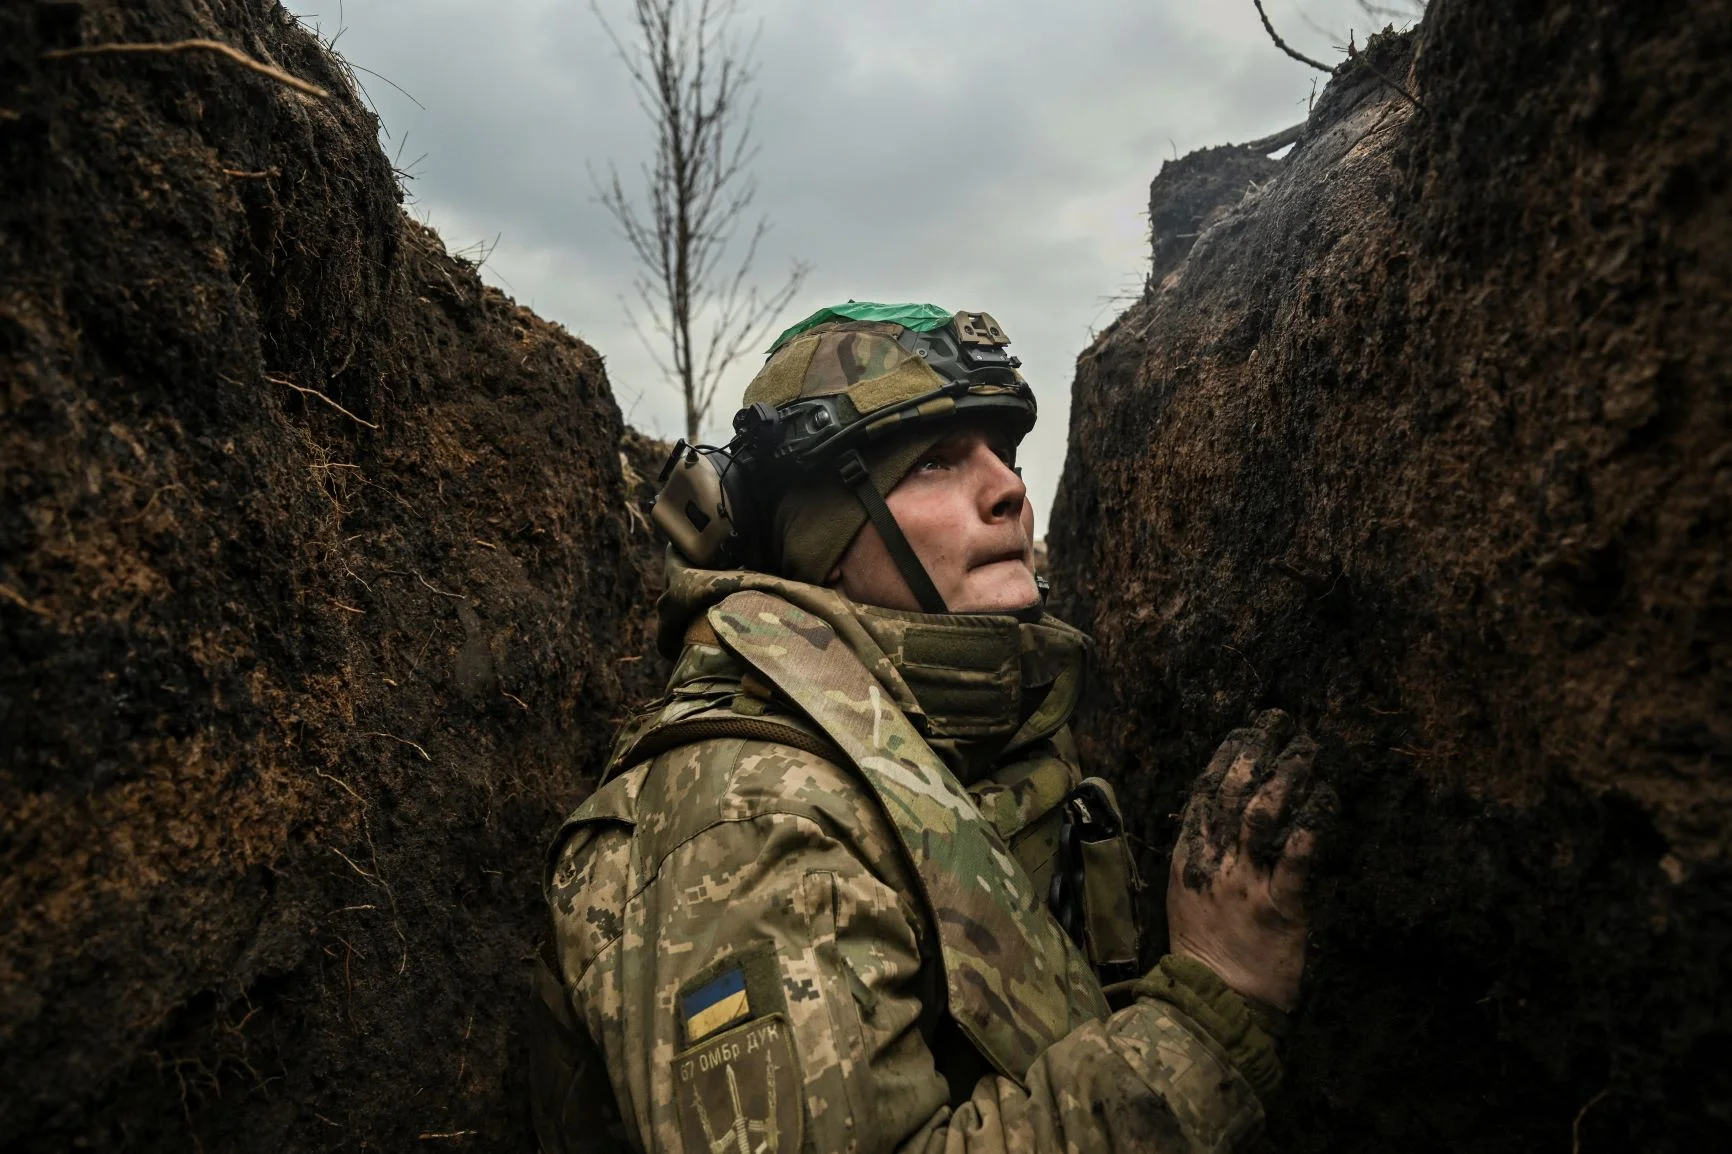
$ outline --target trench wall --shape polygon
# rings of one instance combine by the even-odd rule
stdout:
[[[1186,158],[1153,182],[1156,268],[1145,295],[1078,358],[1067,465],[1048,533],[1059,608],[1099,640],[1095,705],[1081,726],[1086,754],[1126,786],[1157,878],[1185,787],[1221,736],[1258,706],[1285,706],[1316,732],[1344,809],[1315,879],[1316,932],[1305,1003],[1289,1049],[1289,1086],[1272,1107],[1270,1148],[1301,1150],[1687,1150],[1723,1145],[1732,1134],[1732,1015],[1725,970],[1732,953],[1732,736],[1729,377],[1732,332],[1732,8],[1719,1],[1684,6],[1437,0],[1415,33],[1378,37],[1335,72],[1298,144],[1271,178],[1237,182],[1213,210],[1192,203],[1210,165],[1257,165],[1239,156]],[[1157,886],[1148,896],[1151,951],[1164,945]],[[1191,241],[1162,227],[1208,217]]]
[[[646,623],[618,449],[622,424],[597,353],[492,290],[405,211],[375,125],[344,65],[273,2],[95,1],[0,6],[0,884],[0,1146],[10,1150],[415,1149],[424,1134],[486,1151],[529,1147],[521,1024],[531,943],[541,923],[536,873],[553,821],[579,796],[631,694]],[[168,42],[211,37],[331,93],[318,99],[208,52],[49,59],[43,53],[86,44]]]

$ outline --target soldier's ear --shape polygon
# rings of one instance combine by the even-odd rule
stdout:
[[[837,563],[826,576],[824,581],[824,585],[832,587],[840,583],[842,576],[841,564]]]

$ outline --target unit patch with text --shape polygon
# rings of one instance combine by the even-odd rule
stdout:
[[[685,1150],[713,1154],[793,1154],[800,1149],[803,1114],[799,1077],[785,1015],[776,1013],[757,1018],[684,1050],[674,1059],[674,1083]]]

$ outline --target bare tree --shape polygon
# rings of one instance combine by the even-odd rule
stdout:
[[[593,0],[592,8],[630,74],[639,104],[656,128],[654,159],[643,167],[644,189],[641,205],[628,196],[616,167],[597,185],[600,198],[633,249],[641,267],[632,287],[647,322],[626,302],[628,319],[665,376],[678,383],[683,395],[687,439],[695,441],[727,368],[764,339],[805,278],[809,267],[796,261],[779,289],[764,295],[749,278],[769,223],[765,217],[743,230],[757,188],[748,169],[757,152],[751,134],[756,102],[747,96],[756,71],[752,59],[755,38],[742,44],[734,34],[739,0],[633,0],[629,34],[623,38]]]

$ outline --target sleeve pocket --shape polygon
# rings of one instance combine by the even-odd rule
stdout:
[[[784,979],[791,1030],[803,1073],[809,1145],[814,1150],[844,1150],[855,1145],[867,1129],[857,1089],[865,1050],[858,1008],[837,943],[837,883],[831,871],[812,871],[804,874],[798,893],[798,913],[807,931],[798,955],[786,958]]]

